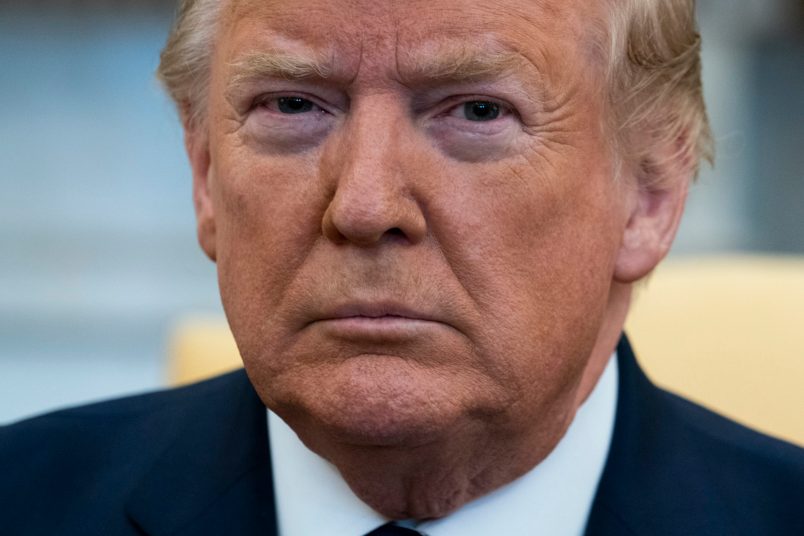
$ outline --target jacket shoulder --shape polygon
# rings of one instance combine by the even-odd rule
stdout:
[[[662,391],[660,395],[665,400],[668,410],[673,413],[679,426],[679,436],[684,439],[691,456],[707,461],[702,467],[707,478],[716,484],[724,502],[734,505],[736,517],[741,517],[741,513],[753,512],[760,517],[768,519],[799,519],[804,532],[804,512],[800,509],[804,501],[804,449],[792,444],[760,433],[674,394]]]
[[[4,477],[0,480],[0,522],[23,523],[44,512],[53,519],[68,520],[79,515],[75,506],[92,504],[94,513],[106,512],[110,518],[120,519],[125,498],[162,452],[169,448],[184,429],[194,422],[208,417],[209,408],[229,404],[233,395],[249,384],[242,370],[193,385],[133,396],[57,411],[0,427],[0,469]]]
[[[749,429],[703,407],[653,385],[639,367],[627,339],[623,336],[617,349],[620,382],[615,427],[608,458],[591,514],[587,534],[647,534],[666,535],[689,534],[704,535],[735,534],[804,534],[804,449]]]

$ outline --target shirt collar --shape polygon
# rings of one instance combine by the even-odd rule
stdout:
[[[495,491],[471,502],[445,518],[419,523],[417,528],[430,536],[469,536],[495,534],[517,535],[523,534],[579,535],[583,533],[610,446],[614,426],[618,385],[616,352],[610,360],[591,394],[580,408],[564,436],[547,458],[523,476]],[[269,435],[279,529],[280,536],[303,536],[313,534],[362,535],[388,521],[355,496],[334,466],[305,447],[292,430],[277,415],[268,411]]]

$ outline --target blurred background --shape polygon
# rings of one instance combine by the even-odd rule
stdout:
[[[165,386],[167,337],[177,320],[188,314],[221,314],[214,269],[196,246],[189,171],[183,153],[181,132],[172,107],[152,76],[176,6],[173,0],[45,0],[22,2],[0,1],[0,424],[56,407]],[[717,168],[704,171],[692,192],[684,222],[672,254],[676,257],[733,252],[804,253],[804,4],[798,0],[698,0],[699,18],[704,41],[705,92],[718,145]]]

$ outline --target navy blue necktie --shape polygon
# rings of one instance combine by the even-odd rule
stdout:
[[[389,522],[366,534],[365,536],[422,536],[422,533],[414,529],[404,527],[397,525],[393,522]]]

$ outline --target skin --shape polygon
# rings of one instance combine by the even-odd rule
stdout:
[[[590,23],[599,7],[584,0],[460,1],[313,0],[305,2],[242,1],[226,10],[213,53],[207,122],[187,130],[200,244],[218,266],[222,301],[250,378],[265,404],[288,422],[308,447],[334,463],[357,496],[389,518],[437,518],[529,471],[551,451],[594,386],[618,340],[628,308],[631,284],[649,272],[668,251],[683,207],[688,174],[670,161],[661,190],[640,188],[639,163],[626,164],[616,180],[612,153],[604,131],[601,60],[592,53]],[[233,85],[242,58],[262,52],[329,59],[327,77],[296,79],[261,77]],[[444,73],[422,78],[418,65],[468,48],[469,56],[487,50],[515,51],[516,68],[465,79]],[[489,121],[478,121],[466,102],[494,103],[501,112]],[[278,98],[300,97],[310,111],[290,115]]]

